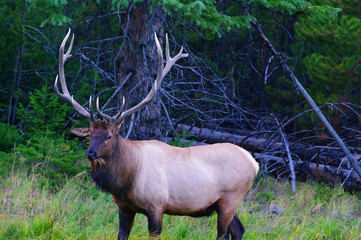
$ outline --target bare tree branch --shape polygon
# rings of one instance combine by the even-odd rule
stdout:
[[[267,46],[272,52],[282,66],[284,70],[289,76],[297,87],[302,93],[314,110],[326,127],[330,133],[334,138],[341,148],[345,153],[347,157],[352,164],[358,175],[361,177],[361,169],[360,165],[353,156],[342,140],[338,135],[322,113],[319,108],[303,87],[289,67],[287,65],[280,54],[276,51],[272,45],[264,34],[260,26],[253,21],[250,22],[256,29],[262,38],[265,42]]]

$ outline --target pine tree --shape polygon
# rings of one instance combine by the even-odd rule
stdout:
[[[359,1],[319,1],[311,1],[314,5],[318,4],[318,6],[314,6],[301,17],[300,22],[295,24],[295,27],[298,39],[304,43],[307,48],[307,55],[303,58],[302,63],[307,73],[311,80],[311,84],[308,85],[311,94],[316,96],[315,101],[319,104],[323,104],[327,102],[349,102],[358,103],[359,98],[358,94],[360,86],[361,66],[361,46],[360,42],[361,32],[361,14],[359,5]]]

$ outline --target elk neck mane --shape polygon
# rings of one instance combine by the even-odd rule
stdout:
[[[126,194],[129,189],[131,189],[134,183],[137,172],[138,162],[136,151],[137,146],[133,143],[127,139],[123,139],[118,133],[114,137],[115,142],[112,143],[112,154],[104,158],[104,164],[100,164],[99,162],[95,161],[91,161],[91,171],[90,175],[97,186],[100,190],[111,193],[119,199],[123,199],[124,198],[123,194]]]

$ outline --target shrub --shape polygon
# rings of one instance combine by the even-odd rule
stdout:
[[[15,146],[23,142],[23,137],[18,129],[14,126],[12,126],[8,124],[2,123],[0,121],[0,151],[7,152],[8,152]]]
[[[34,135],[26,144],[22,144],[13,149],[12,153],[5,154],[0,155],[2,159],[0,162],[0,175],[2,175],[15,169],[27,169],[39,175],[40,180],[38,181],[45,187],[52,188],[56,188],[64,183],[67,177],[71,177],[83,171],[89,171],[87,162],[84,157],[84,151],[78,149],[78,145],[75,140],[71,141],[67,140],[62,137],[55,138],[47,136]]]
[[[188,147],[194,142],[196,141],[194,140],[189,140],[191,141],[185,140],[188,138],[193,136],[193,133],[186,133],[185,128],[183,125],[182,132],[182,133],[175,132],[176,136],[174,138],[173,136],[173,141],[169,141],[168,144],[172,146],[181,147],[183,148]]]
[[[62,104],[58,101],[59,97],[54,93],[47,86],[43,86],[41,90],[36,90],[32,93],[30,93],[28,106],[23,106],[20,102],[19,106],[18,117],[24,124],[24,129],[27,135],[31,135],[35,133],[43,132],[44,134],[51,135],[56,135],[55,131],[63,128],[66,124],[66,114],[73,108],[66,104]]]

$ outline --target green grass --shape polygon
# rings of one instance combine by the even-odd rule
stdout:
[[[117,208],[109,195],[101,192],[93,186],[84,173],[67,180],[65,185],[55,193],[50,191],[38,184],[40,176],[36,174],[26,174],[24,170],[0,178],[0,239],[116,239],[118,224]],[[276,182],[272,179],[258,181],[258,187],[253,189],[245,201],[239,207],[238,214],[246,229],[245,239],[348,239],[361,239],[361,199],[343,191],[341,187],[331,188],[317,183],[298,183],[297,193],[293,195],[287,182]],[[161,239],[216,239],[216,214],[208,218],[197,218],[169,216],[164,215],[163,228]],[[148,239],[146,217],[137,214],[130,239]]]

